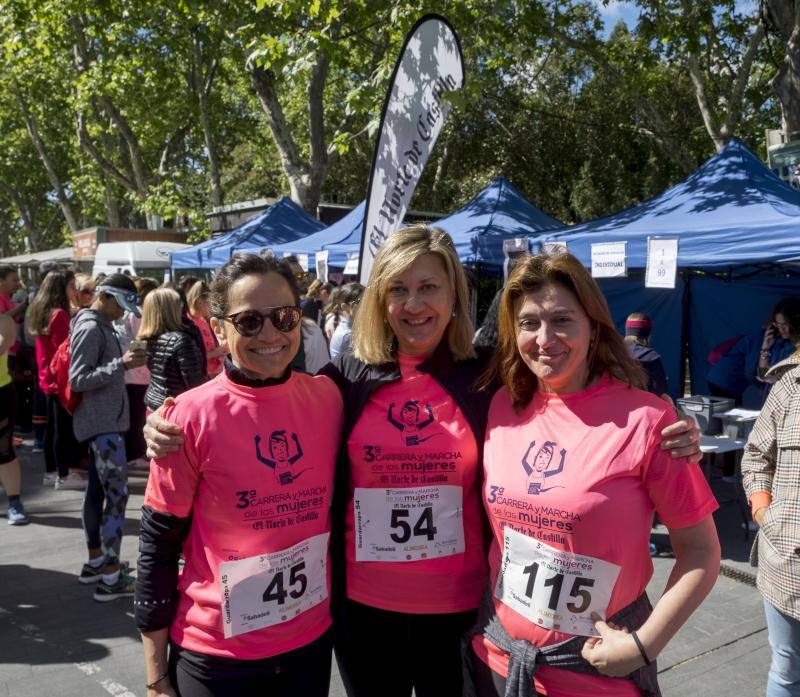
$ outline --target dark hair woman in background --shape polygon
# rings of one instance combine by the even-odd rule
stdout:
[[[70,271],[53,270],[46,275],[30,307],[28,320],[30,332],[36,336],[36,352],[39,386],[46,396],[47,406],[47,421],[44,446],[46,472],[43,484],[61,489],[84,490],[88,481],[78,473],[70,471],[77,466],[79,447],[73,432],[72,417],[66,410],[59,400],[55,379],[50,370],[50,363],[58,348],[69,336],[70,326],[70,304],[75,296],[75,286],[74,273]]]

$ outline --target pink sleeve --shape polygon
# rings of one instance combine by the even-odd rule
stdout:
[[[56,349],[69,336],[70,324],[69,314],[62,309],[56,309],[51,315],[48,324],[48,332],[52,342]]]
[[[165,419],[183,427],[184,443],[179,451],[169,454],[162,458],[151,460],[150,471],[145,497],[144,504],[158,511],[168,513],[181,518],[188,517],[191,512],[196,490],[200,479],[199,460],[195,435],[191,426],[191,420],[181,413],[179,405],[168,407],[164,414]]]
[[[660,446],[662,429],[675,421],[675,415],[667,409],[661,416],[651,430],[649,435],[643,468],[643,481],[649,496],[662,522],[669,528],[684,528],[697,524],[717,509],[718,505],[697,463],[690,463],[684,458],[671,458],[669,451],[661,450]]]

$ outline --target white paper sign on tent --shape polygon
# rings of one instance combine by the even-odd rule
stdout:
[[[358,275],[359,253],[352,253],[348,255],[346,264],[344,270],[345,275]]]
[[[648,238],[648,250],[645,281],[645,287],[675,289],[678,260],[678,238]]]
[[[503,249],[504,261],[503,266],[504,280],[507,280],[512,266],[512,258],[518,255],[528,252],[528,237],[517,237],[503,240]]]
[[[607,243],[595,243],[591,244],[591,273],[594,278],[602,278],[627,277],[626,242],[609,242]]]
[[[315,262],[317,278],[324,283],[328,283],[328,257],[329,255],[327,250],[317,251],[315,258]]]
[[[568,251],[568,247],[566,242],[543,242],[541,248],[541,253],[546,255],[555,256],[569,252]]]
[[[295,255],[299,264],[304,271],[308,273],[309,267],[309,258],[308,254],[301,254],[303,253]]]

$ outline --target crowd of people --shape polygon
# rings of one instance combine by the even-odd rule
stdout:
[[[663,398],[667,379],[650,342],[653,322],[641,312],[628,317],[625,338],[616,331],[605,298],[587,270],[568,253],[520,258],[477,334],[471,325],[468,280],[447,233],[417,224],[393,234],[375,258],[368,285],[313,283],[295,260],[237,253],[208,282],[194,277],[164,286],[119,274],[95,280],[84,307],[76,311],[77,286],[69,272],[50,271],[33,301],[40,388],[46,395],[53,486],[79,478],[81,463],[59,457],[68,423],[77,452],[88,449],[88,482],[82,514],[88,554],[79,579],[95,585],[98,602],[134,595],[135,620],[143,642],[148,697],[200,697],[257,694],[327,696],[334,654],[349,697],[453,695],[659,695],[655,659],[710,591],[719,572],[720,550],[712,515],[718,505],[699,467],[698,430]],[[775,439],[787,436],[761,425],[759,475],[746,480],[758,521],[774,511],[765,494],[785,503],[798,489],[775,469]],[[149,469],[142,515],[136,578],[119,558],[129,465]],[[648,544],[655,514],[669,530],[675,559],[664,593],[653,606],[644,591],[653,574]],[[13,446],[0,430],[0,474],[10,502],[14,489]],[[781,618],[794,614],[797,594],[783,582],[766,600]],[[761,377],[796,395],[794,357]],[[71,354],[66,387],[53,360],[66,340]],[[8,317],[0,325],[0,392],[6,354]],[[789,540],[796,525],[794,502],[780,519]],[[775,317],[796,328],[800,318],[785,308]],[[765,585],[790,573],[778,560]],[[789,631],[770,627],[770,640]],[[771,394],[766,406],[785,409]]]

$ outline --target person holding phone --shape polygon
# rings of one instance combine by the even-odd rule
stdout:
[[[772,384],[775,380],[774,374],[768,375],[771,367],[782,361],[793,353],[800,339],[800,328],[795,326],[790,319],[800,315],[800,298],[787,297],[781,300],[773,310],[770,321],[764,333],[759,356],[757,375],[760,381]]]

